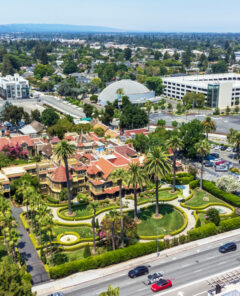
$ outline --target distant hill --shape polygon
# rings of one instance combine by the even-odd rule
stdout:
[[[101,26],[89,26],[75,25],[53,24],[10,24],[6,25],[0,25],[0,33],[37,33],[37,32],[41,33],[70,32],[77,32],[75,33],[82,32],[123,32],[123,30]]]

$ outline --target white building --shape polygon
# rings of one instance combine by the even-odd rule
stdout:
[[[0,97],[7,100],[14,99],[30,98],[29,97],[29,84],[28,80],[24,79],[24,78],[19,76],[19,74],[14,74],[14,76],[8,75],[5,77],[0,77]]]
[[[213,108],[217,107],[221,108],[225,108],[228,106],[234,106],[237,98],[240,99],[240,74],[232,73],[225,74],[218,74],[200,75],[186,76],[166,77],[162,79],[165,87],[164,92],[165,96],[177,99],[182,100],[186,93],[189,92],[203,93],[206,98],[206,106]]]

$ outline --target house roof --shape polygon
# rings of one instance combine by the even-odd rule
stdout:
[[[104,174],[103,177],[105,179],[109,178],[108,177],[115,168],[115,167],[112,163],[107,160],[103,158],[101,158],[97,161],[97,165],[100,167]]]
[[[58,137],[53,137],[51,141],[52,144],[55,144],[61,141],[60,140]]]
[[[95,165],[91,165],[93,166],[88,167],[87,172],[89,175],[96,175],[98,173],[102,172],[101,168],[98,167],[100,166]]]
[[[124,156],[125,157],[134,157],[132,156],[136,155],[136,151],[128,146],[129,145],[124,145],[120,146],[116,146],[115,149],[116,152]]]
[[[34,144],[32,139],[31,139],[29,135],[23,135],[21,136],[15,136],[10,138],[9,143],[10,146],[16,146],[17,144],[19,145],[23,145],[21,144],[26,143],[28,147],[33,147]]]
[[[52,155],[53,148],[52,148],[51,144],[47,144],[43,146],[41,150],[43,154],[44,154],[49,157]]]
[[[36,132],[37,133],[43,132],[41,131],[44,129],[44,125],[41,123],[35,120],[33,121],[32,121],[30,125],[33,127]]]
[[[147,130],[143,128],[140,129],[130,130],[125,131],[125,135],[128,137],[132,136],[130,135],[133,134],[142,134],[140,133],[148,134]]]
[[[20,132],[21,133],[25,135],[35,134],[37,133],[35,129],[30,125],[31,124],[25,126],[19,130]]]
[[[50,179],[54,182],[58,182],[59,183],[63,182],[67,182],[66,173],[65,166],[64,168],[61,164],[51,175]],[[69,172],[69,178],[71,181],[72,177],[71,174]]]

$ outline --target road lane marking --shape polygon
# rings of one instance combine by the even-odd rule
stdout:
[[[217,265],[221,265],[227,263],[227,261],[222,261],[224,262],[217,263]]]
[[[199,269],[194,271],[192,272],[195,273],[202,271],[202,269]]]
[[[183,267],[181,268],[184,268],[191,265],[192,264],[186,264],[181,266]]]
[[[205,291],[198,293],[193,295],[193,296],[197,296],[208,292],[209,291]]]
[[[146,289],[146,287],[142,288],[137,290],[137,291],[141,291]]]

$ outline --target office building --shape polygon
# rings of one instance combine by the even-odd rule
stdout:
[[[240,74],[232,73],[228,73],[224,74],[218,74],[200,75],[186,76],[166,77],[162,79],[165,87],[164,92],[164,96],[172,98],[182,100],[186,93],[189,92],[204,93],[206,100],[206,106],[213,108],[219,107],[220,109],[229,106],[234,106],[238,98],[239,101],[240,93]]]
[[[14,74],[14,76],[8,75],[5,77],[0,77],[0,97],[1,97],[6,100],[10,100],[19,99],[29,98],[29,81],[19,76],[19,74]]]

